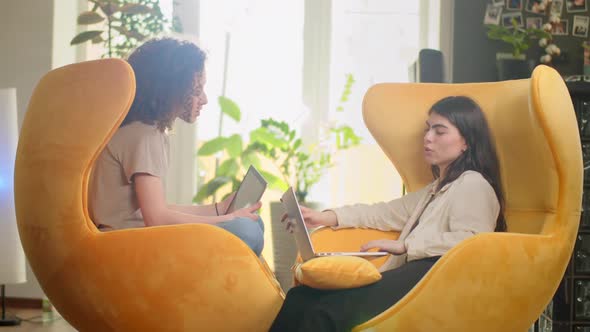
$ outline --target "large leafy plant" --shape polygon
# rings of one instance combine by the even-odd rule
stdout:
[[[249,133],[249,141],[246,145],[241,136],[237,134],[226,136],[219,136],[204,143],[198,151],[198,155],[203,157],[223,154],[223,160],[216,169],[213,178],[200,187],[193,201],[201,202],[210,197],[214,197],[220,188],[231,182],[232,191],[236,190],[246,169],[251,165],[255,165],[268,182],[270,188],[285,190],[289,185],[293,185],[299,200],[304,203],[310,188],[317,183],[326,170],[334,165],[333,154],[335,150],[342,150],[350,148],[359,144],[361,140],[350,126],[342,125],[334,125],[329,127],[323,141],[317,144],[305,145],[299,133],[285,122],[269,118],[261,120],[261,125]],[[239,122],[241,113],[236,103],[222,96],[219,100],[222,113]],[[349,73],[336,111],[341,113],[344,109],[343,105],[348,99],[355,79]],[[265,159],[269,160],[273,168],[269,169],[264,168],[261,161]]]
[[[342,150],[358,145],[362,139],[355,134],[351,127],[343,125],[329,129],[328,139],[333,143],[333,149],[325,148],[322,143],[305,146],[297,131],[293,129],[285,122],[280,122],[270,118],[261,121],[261,127],[252,132],[250,137],[253,143],[254,149],[272,161],[275,166],[273,171],[266,171],[265,174],[270,173],[274,175],[272,179],[275,186],[283,190],[287,188],[289,183],[293,185],[299,201],[305,202],[310,189],[320,180],[326,169],[335,165],[332,157],[334,150]]]
[[[313,185],[317,183],[328,168],[333,167],[335,163],[332,157],[335,151],[348,149],[360,144],[361,138],[355,134],[353,129],[346,125],[334,125],[328,126],[317,144],[305,145],[300,135],[285,122],[277,121],[271,118],[261,121],[261,126],[250,133],[250,137],[256,150],[272,161],[275,168],[270,173],[276,176],[272,179],[277,187],[284,190],[291,183],[294,187],[299,202],[304,202]],[[348,100],[354,80],[353,75],[348,75],[335,112],[344,112],[344,105]]]
[[[245,145],[241,135],[237,134],[233,134],[226,136],[219,134],[218,136],[210,140],[204,142],[198,150],[197,156],[202,157],[206,157],[217,156],[216,166],[214,172],[213,178],[201,186],[192,201],[200,203],[211,197],[215,200],[215,197],[220,188],[228,184],[231,184],[232,191],[235,191],[241,182],[243,171],[251,165],[255,165],[262,173],[260,160],[254,146],[251,144]],[[232,100],[223,96],[219,96],[218,101],[222,114],[237,122],[241,121],[241,111],[237,104]],[[263,174],[267,180],[272,179],[272,174]],[[271,180],[270,186],[276,186]]]
[[[70,44],[75,45],[90,41],[95,44],[103,43],[107,51],[106,56],[111,57],[115,56],[123,57],[147,38],[154,36],[168,29],[168,23],[161,11],[158,0],[87,0],[92,8],[79,14],[77,20],[77,24],[85,26],[94,26],[91,30],[81,32],[71,40]]]

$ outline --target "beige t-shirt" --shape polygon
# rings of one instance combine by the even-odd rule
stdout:
[[[96,225],[107,225],[117,229],[140,227],[144,226],[143,218],[140,210],[134,188],[133,176],[137,173],[147,173],[161,178],[163,185],[169,162],[169,137],[154,126],[135,121],[118,129],[97,159],[90,177],[89,192],[89,210],[91,218]]]

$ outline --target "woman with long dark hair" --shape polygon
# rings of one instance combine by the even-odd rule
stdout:
[[[206,78],[204,65],[206,57],[205,52],[192,42],[165,37],[149,40],[136,49],[128,58],[136,79],[136,93],[130,110],[120,126],[99,156],[94,166],[90,181],[89,204],[91,217],[99,229],[104,230],[190,223],[205,223],[215,225],[230,231],[249,245],[258,256],[263,248],[263,224],[256,212],[261,206],[261,202],[225,215],[232,196],[220,202],[207,205],[181,205],[167,204],[164,193],[164,186],[170,152],[168,132],[177,118],[189,123],[194,123],[208,101],[204,89]]]
[[[365,251],[374,248],[391,253],[391,257],[382,267],[382,279],[376,283],[360,288],[338,290],[319,290],[304,286],[293,287],[288,293],[282,308],[274,322],[271,331],[345,331],[372,318],[392,306],[413,288],[443,254],[465,239],[482,232],[505,231],[504,203],[498,159],[487,122],[483,113],[475,101],[465,96],[455,96],[442,99],[433,105],[425,125],[424,144],[424,158],[431,166],[435,180],[424,188],[395,200],[371,205],[359,204],[319,212],[301,207],[306,224],[312,227],[323,225],[336,228],[357,227],[401,232],[399,240],[375,240],[364,244],[361,249]]]

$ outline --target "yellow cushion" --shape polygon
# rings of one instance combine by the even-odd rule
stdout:
[[[359,257],[345,256],[326,256],[312,259],[304,263],[298,264],[295,268],[295,277],[300,283],[313,288],[322,289],[338,289],[353,288],[368,285],[378,281],[382,277],[379,271],[372,263],[365,259]]]

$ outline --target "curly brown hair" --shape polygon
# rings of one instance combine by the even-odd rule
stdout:
[[[179,110],[184,103],[194,92],[195,76],[203,72],[206,53],[194,43],[169,37],[151,39],[147,41],[132,52],[127,60],[134,70],[136,81],[136,94],[130,110],[120,126],[124,126],[134,121],[140,121],[149,125],[155,125],[159,130],[164,131],[171,129],[173,122],[177,118]]]

